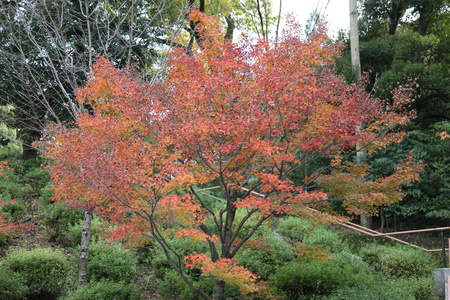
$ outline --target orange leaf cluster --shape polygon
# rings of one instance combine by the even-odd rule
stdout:
[[[5,161],[0,161],[0,177],[6,177],[7,179],[7,175],[2,171],[5,170],[11,169],[8,166],[7,162]]]
[[[236,285],[240,287],[240,291],[244,294],[252,293],[257,291],[259,287],[255,284],[258,277],[243,267],[238,265],[238,261],[234,259],[220,258],[214,262],[204,254],[199,254],[195,252],[192,254],[185,257],[186,263],[186,267],[192,269],[200,269],[202,272],[202,276],[209,277],[213,277],[223,281],[231,285]]]
[[[395,203],[401,200],[403,196],[401,187],[413,181],[419,181],[419,173],[424,165],[420,163],[415,162],[411,152],[408,158],[404,160],[396,168],[393,174],[373,181],[369,181],[364,178],[367,173],[367,169],[371,167],[366,164],[354,164],[349,162],[345,162],[338,166],[333,174],[329,175],[320,175],[317,179],[320,186],[326,188],[333,197],[344,200],[343,204],[350,213],[358,214],[362,213],[377,214],[377,208],[382,205]]]
[[[208,241],[215,243],[217,243],[221,240],[215,235],[208,235],[197,229],[193,228],[186,229],[182,228],[183,229],[178,230],[176,234],[176,236],[181,237],[189,237],[193,240],[197,242],[201,242]]]
[[[443,131],[444,132],[437,133],[436,136],[440,137],[441,141],[442,140],[449,138],[450,138],[450,136],[447,132]]]

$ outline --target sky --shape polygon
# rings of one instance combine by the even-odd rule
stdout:
[[[311,13],[318,7],[317,10],[321,12],[325,12],[326,18],[328,22],[329,34],[334,37],[340,29],[348,30],[349,26],[349,0],[282,0],[282,15],[289,13],[293,13],[298,21],[302,24],[302,28],[305,29],[306,22],[309,18]],[[278,13],[279,7],[279,0],[274,0],[274,12]]]

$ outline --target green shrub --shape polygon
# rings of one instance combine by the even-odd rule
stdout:
[[[316,297],[327,295],[342,286],[348,286],[357,282],[353,277],[357,274],[353,274],[349,264],[341,265],[335,261],[330,261],[322,263],[301,263],[294,261],[279,268],[270,278],[271,281],[280,294],[285,295],[287,299],[313,299]]]
[[[66,208],[66,204],[59,204],[49,203],[45,209],[44,219],[45,228],[51,240],[63,240],[68,231],[69,227],[79,223],[83,218],[83,212],[80,210],[75,210]],[[81,238],[81,232],[80,234],[80,240]]]
[[[173,299],[179,299],[190,300],[199,299],[198,295],[186,284],[176,271],[172,270],[169,270],[164,274],[163,279],[157,279],[157,288],[158,292],[162,297],[162,299],[172,300]]]
[[[88,267],[89,268],[88,275],[88,281],[97,281],[104,279],[114,281],[121,281],[129,283],[133,280],[136,274],[137,260],[135,256],[128,250],[123,250],[120,245],[109,246],[101,242],[99,242],[90,244]]]
[[[67,281],[68,265],[65,257],[62,251],[56,250],[49,248],[37,248],[29,251],[24,249],[8,253],[4,262],[4,266],[8,269],[16,273],[23,278],[29,289],[27,296],[30,299],[53,299],[64,291]]]
[[[155,276],[159,279],[163,279],[165,275],[168,270],[172,269],[172,267],[168,261],[163,251],[159,249],[158,249],[152,258],[151,262],[152,266],[152,270]]]
[[[430,262],[430,258],[429,254],[420,250],[409,247],[398,246],[394,247],[373,245],[361,248],[359,255],[361,256],[363,260],[372,265],[376,271],[382,271],[385,275],[397,277],[418,277],[430,275],[434,267]]]
[[[279,219],[277,228],[280,234],[290,239],[294,240],[303,241],[304,237],[308,235],[313,231],[314,227],[310,224],[308,220],[295,217],[290,217],[288,218],[283,218]]]
[[[377,245],[372,245],[374,244],[367,246],[361,248],[359,252],[359,256],[366,262],[370,265],[375,266],[377,270],[381,268],[381,257],[387,248],[388,247]]]
[[[208,244],[204,242],[200,242],[192,241],[191,239],[187,238],[174,238],[174,239],[170,241],[171,246],[175,248],[177,252],[184,256],[192,254],[194,252],[201,253],[205,253],[209,251],[209,249]]]
[[[315,246],[319,246],[328,251],[332,253],[336,253],[349,250],[349,245],[341,239],[337,232],[332,230],[327,229],[321,226],[315,228],[310,235],[306,235],[303,241],[306,245],[307,244]]]
[[[20,275],[9,270],[5,268],[0,265],[0,299],[19,300],[26,299],[26,295],[28,294],[28,288],[25,284],[25,280]]]
[[[414,276],[419,277],[429,275],[433,272],[434,266],[430,262],[430,258],[427,252],[411,248],[399,247],[389,247],[386,252],[382,254],[381,260],[381,264],[383,268],[385,274],[397,277],[403,276],[408,277]]]
[[[11,165],[14,170],[14,174],[15,174],[18,182],[31,188],[32,192],[39,195],[39,191],[45,186],[46,186],[50,179],[50,173],[41,167],[41,166],[44,161],[42,157],[36,157],[38,158],[21,161],[16,161]]]
[[[438,299],[434,292],[434,281],[432,275],[431,276],[419,278],[415,277],[405,278],[399,281],[403,286],[408,287],[409,290],[413,295],[416,300],[431,300]]]
[[[239,252],[236,258],[240,261],[240,264],[252,272],[258,274],[264,281],[274,272],[276,268],[294,259],[295,255],[291,248],[291,245],[271,231],[264,234],[265,242],[260,241],[254,246],[251,241],[248,242],[244,249]]]
[[[334,264],[356,276],[356,275],[361,274],[369,274],[370,270],[369,265],[365,262],[359,257],[354,255],[349,252],[339,252],[341,253],[337,253],[333,254],[333,264]]]
[[[371,280],[367,282],[361,282],[355,286],[344,286],[335,291],[329,296],[322,299],[333,300],[407,300],[415,300],[414,294],[409,291],[409,287],[398,281],[389,281],[379,277],[380,276],[371,276]]]
[[[40,192],[40,197],[39,197],[42,202],[48,205],[48,204],[54,202],[51,200],[50,199],[53,194],[54,193],[53,188],[51,183],[48,183],[40,189],[39,194]]]
[[[144,298],[139,294],[138,290],[134,284],[125,283],[121,282],[115,282],[102,280],[98,282],[92,282],[83,286],[78,289],[70,293],[63,299],[68,300],[138,300]]]
[[[152,244],[149,244],[139,247],[136,252],[139,266],[140,265],[151,265],[152,259],[154,257],[155,251],[155,246],[152,242]]]
[[[26,194],[39,194],[40,190],[47,184],[50,178],[49,173],[41,168],[43,160],[42,158],[37,158],[24,161],[14,160],[9,160],[8,165],[12,169],[5,172],[8,177],[0,177],[0,197],[5,201],[12,199],[23,199]]]
[[[16,201],[11,201],[11,202],[0,207],[3,214],[8,220],[12,222],[16,222],[23,218],[25,216],[26,210],[26,206],[24,202],[20,200],[14,200]]]
[[[4,177],[0,177],[0,198],[4,200],[3,201],[7,202],[12,199],[22,199],[25,195],[31,191],[27,186],[24,186],[15,180],[15,177],[11,177],[8,172],[4,172],[8,174],[8,178]]]

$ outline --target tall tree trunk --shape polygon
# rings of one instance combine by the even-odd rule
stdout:
[[[392,5],[392,9],[390,13],[389,14],[390,21],[389,28],[389,34],[391,35],[395,34],[398,24],[405,10],[403,5],[393,2]]]
[[[418,31],[419,35],[424,36],[426,35],[429,27],[429,21],[430,15],[429,17],[430,12],[427,10],[431,10],[425,6],[421,8],[419,8],[419,15],[417,33]],[[416,63],[423,63],[423,56],[422,54],[423,48],[421,45],[417,45],[416,48],[415,52],[414,61]]]
[[[229,16],[226,16],[227,28],[225,36],[226,40],[227,38],[231,43],[233,39],[234,28],[235,30],[235,24],[234,20],[231,15],[227,15]]]
[[[85,213],[82,230],[81,247],[80,259],[79,270],[78,284],[81,286],[86,282],[88,267],[89,248],[91,231],[91,224],[93,215],[90,211],[85,211]]]
[[[372,229],[372,216],[368,216],[366,213],[362,213],[360,216],[361,223],[360,225],[370,229]]]
[[[225,295],[224,297],[225,289],[225,282],[217,279],[216,278],[215,283],[213,290],[213,300],[225,300]]]
[[[361,68],[360,57],[359,40],[358,17],[357,0],[349,0],[350,26],[350,37],[351,57],[352,69],[354,73],[356,79],[361,79]],[[356,157],[357,163],[362,163],[365,155],[365,151],[361,147],[358,142],[356,145]],[[360,214],[361,225],[367,228],[371,227],[372,220],[370,216],[368,216],[364,213]],[[363,124],[357,125],[356,131],[359,132],[363,126]]]

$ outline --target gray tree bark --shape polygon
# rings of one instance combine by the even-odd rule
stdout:
[[[86,280],[88,272],[88,264],[89,250],[91,230],[91,224],[93,215],[90,211],[85,211],[85,213],[82,230],[81,247],[78,282],[80,286],[84,284]]]

